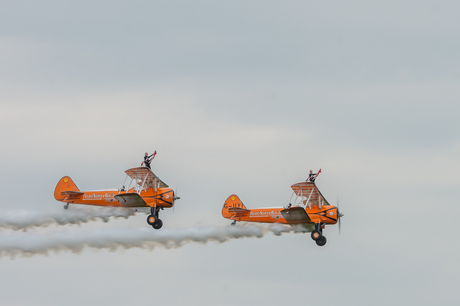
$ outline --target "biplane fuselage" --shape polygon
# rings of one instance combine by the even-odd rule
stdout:
[[[270,223],[295,224],[313,223],[336,224],[337,222],[337,207],[331,205],[315,206],[305,208],[299,207],[304,210],[308,218],[296,218],[298,209],[298,205],[290,208],[282,207],[247,209],[240,210],[235,208],[240,208],[242,204],[238,197],[235,195],[230,196],[230,197],[230,201],[227,200],[223,209],[223,217],[232,220],[249,222]],[[226,206],[231,209],[226,209]],[[231,199],[234,196],[234,200]]]
[[[143,167],[139,167],[126,170],[127,178],[132,179],[126,191],[124,186],[118,190],[114,189],[91,191],[80,191],[76,185],[69,176],[64,176],[58,183],[55,189],[54,196],[56,200],[66,203],[65,208],[72,204],[78,204],[100,206],[110,206],[117,207],[138,208],[145,207],[150,208],[151,214],[146,221],[156,229],[161,228],[162,222],[159,218],[159,210],[165,208],[172,208],[176,199],[173,189],[170,188],[153,173],[149,168]]]
[[[141,207],[160,207],[169,208],[174,205],[174,191],[170,188],[157,188],[157,191],[153,188],[148,188],[138,193],[132,188],[126,191],[120,191],[116,189],[89,191],[70,190],[67,188],[72,188],[71,184],[65,184],[72,181],[70,177],[63,177],[60,182],[65,189],[65,191],[60,191],[56,188],[55,195],[55,199],[65,203],[100,206]],[[129,195],[138,194],[140,198],[142,198],[145,203],[139,202],[127,204],[122,200],[124,195]],[[120,202],[115,197],[116,195]]]
[[[286,207],[261,208],[251,209],[247,209],[238,196],[234,194],[228,197],[224,204],[222,211],[223,217],[234,221],[232,225],[239,221],[265,223],[277,223],[293,225],[300,225],[308,231],[312,231],[312,238],[316,241],[318,245],[323,246],[326,242],[326,238],[322,235],[322,231],[325,226],[338,223],[342,215],[336,206],[330,205],[320,192],[315,184],[311,182],[301,182],[291,186],[294,192],[295,198],[294,205],[290,204]]]

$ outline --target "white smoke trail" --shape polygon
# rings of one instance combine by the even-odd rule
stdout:
[[[108,223],[110,217],[119,218],[127,218],[135,214],[135,210],[127,208],[101,207],[96,209],[90,208],[76,208],[65,210],[63,209],[58,211],[48,212],[43,212],[27,210],[23,210],[10,212],[4,212],[0,213],[0,228],[16,230],[26,230],[33,227],[44,227],[53,224],[65,225],[68,224],[77,224],[86,223],[92,221],[101,220]]]
[[[50,252],[69,251],[73,253],[78,253],[86,248],[107,249],[114,251],[120,248],[128,249],[133,248],[152,249],[157,246],[162,246],[168,248],[179,247],[186,243],[191,242],[206,243],[212,241],[216,241],[222,243],[234,239],[254,237],[260,238],[269,232],[279,235],[284,232],[289,232],[292,228],[282,225],[277,224],[269,226],[254,225],[244,226],[210,227],[195,227],[186,229],[170,230],[163,229],[159,231],[152,230],[151,228],[131,229],[111,229],[87,231],[77,230],[73,230],[54,232],[45,234],[19,233],[13,233],[0,235],[0,257],[8,256],[15,257],[16,255],[31,256],[37,254],[47,255]]]

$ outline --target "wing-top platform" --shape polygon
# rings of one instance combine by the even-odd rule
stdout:
[[[299,196],[303,205],[308,206],[315,206],[330,205],[321,193],[315,184],[311,182],[301,182],[291,186],[292,189],[298,198]]]
[[[166,188],[170,187],[166,184],[148,168],[146,167],[135,167],[137,168],[132,168],[125,171],[125,172],[131,179],[136,181],[136,182],[139,186],[143,186],[145,188]]]

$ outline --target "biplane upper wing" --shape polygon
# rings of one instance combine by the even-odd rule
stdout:
[[[307,202],[304,204],[313,205],[330,205],[321,193],[315,184],[311,182],[303,182],[292,185],[291,187],[296,195],[299,196],[305,197]]]
[[[154,188],[165,188],[170,187],[166,184],[148,168],[146,167],[138,167],[136,168],[132,168],[125,171],[126,174],[131,178],[138,181],[136,182],[140,185],[144,184],[145,187]]]
[[[147,206],[146,202],[145,202],[139,194],[135,193],[126,193],[124,194],[118,194],[114,196],[116,200],[120,203],[121,206],[128,207],[140,207]]]
[[[294,207],[290,208],[284,209],[280,211],[282,215],[289,225],[290,224],[298,224],[311,222],[311,220],[304,208],[300,207]]]

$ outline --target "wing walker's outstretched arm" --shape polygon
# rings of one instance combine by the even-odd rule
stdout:
[[[312,173],[312,171],[311,169],[308,177],[306,180],[307,182],[311,182],[314,183],[316,179],[319,175],[321,173],[321,169],[318,169],[320,170],[316,173]]]
[[[148,154],[147,152],[145,153],[144,160],[141,164],[142,167],[143,165],[148,168],[150,169],[150,164],[151,162],[155,157],[157,153],[156,150],[155,150],[153,154],[149,155]]]

